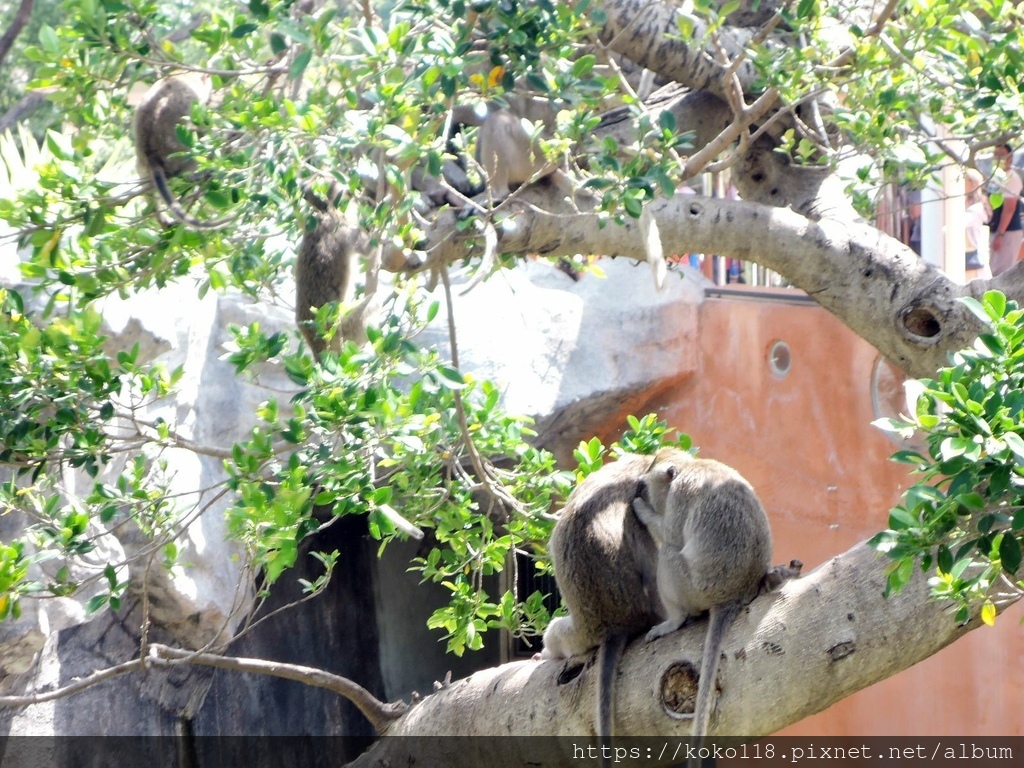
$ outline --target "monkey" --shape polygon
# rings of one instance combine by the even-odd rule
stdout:
[[[509,94],[504,97],[507,107],[494,101],[474,106],[457,104],[452,111],[453,124],[460,126],[473,126],[478,128],[476,158],[487,177],[487,187],[493,200],[498,203],[508,197],[514,189],[528,182],[549,178],[568,194],[574,191],[574,185],[559,165],[546,159],[536,146],[528,124],[541,124],[544,131],[551,133],[554,129],[556,109],[549,100],[523,95]]]
[[[714,460],[696,458],[679,450],[662,450],[640,480],[632,504],[633,511],[649,532],[657,546],[657,590],[667,617],[646,634],[647,643],[676,630],[688,619],[709,611],[709,623],[703,649],[692,728],[697,750],[708,729],[723,635],[741,608],[755,598],[764,586],[771,586],[768,575],[772,553],[772,536],[767,516],[751,485],[736,470]]]
[[[506,96],[508,108],[491,102],[475,107],[459,104],[452,110],[453,124],[478,126],[476,157],[487,178],[487,188],[493,203],[500,203],[516,188],[527,182],[549,179],[561,191],[570,197],[576,194],[576,186],[560,165],[545,158],[535,145],[533,136],[524,123],[541,123],[547,132],[553,132],[556,112],[555,107],[549,100],[523,95],[510,94]],[[637,223],[657,290],[663,289],[667,275],[667,266],[657,221],[646,205]],[[486,253],[478,271],[482,279],[492,271],[496,257],[496,247],[492,253]],[[476,280],[465,291],[475,286]]]
[[[189,215],[170,191],[166,180],[194,169],[195,161],[186,154],[186,149],[177,136],[176,126],[190,114],[194,103],[207,104],[213,94],[209,75],[192,72],[184,72],[164,77],[153,84],[143,96],[135,111],[133,128],[138,170],[141,178],[155,188],[174,218],[194,228],[208,230],[222,228],[233,220],[229,217],[213,221],[202,221]]]
[[[330,203],[321,199],[310,191],[304,197],[315,209],[313,226],[307,228],[303,236],[295,264],[296,302],[296,323],[315,357],[319,360],[329,344],[317,333],[314,322],[315,310],[331,302],[342,304],[351,300],[354,289],[354,277],[360,255],[372,255],[368,237],[349,216],[344,215]],[[365,334],[364,315],[369,312],[371,288],[368,284],[367,295],[358,306],[348,310],[329,345],[334,351],[339,351],[342,337],[362,341]]]
[[[542,659],[561,659],[582,654],[599,646],[596,715],[598,735],[603,744],[614,735],[614,683],[618,663],[628,641],[666,618],[656,587],[657,552],[654,538],[631,510],[638,483],[651,464],[651,456],[626,454],[587,476],[571,493],[557,521],[548,544],[557,585],[570,615],[551,620],[543,636]]]

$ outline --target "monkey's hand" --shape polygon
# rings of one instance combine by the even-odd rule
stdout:
[[[632,508],[634,513],[641,523],[650,531],[652,535],[659,544],[661,540],[661,520],[649,502],[641,496],[636,496],[632,502]]]

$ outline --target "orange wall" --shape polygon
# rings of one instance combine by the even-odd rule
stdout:
[[[904,467],[886,460],[897,447],[869,422],[877,417],[872,402],[872,372],[879,354],[818,305],[728,297],[707,299],[700,307],[698,371],[674,390],[662,393],[634,413],[658,412],[671,425],[691,435],[703,455],[734,465],[756,488],[772,520],[776,562],[802,559],[805,573],[886,526],[887,513],[909,481]],[[982,627],[936,656],[787,729],[785,735],[1024,735],[1024,666],[1020,662],[1024,647],[1018,607],[1003,614],[994,629]],[[880,376],[882,415],[892,415],[902,407],[902,390],[891,374]],[[783,378],[770,371],[768,353],[776,340],[786,341],[791,349],[791,371]]]

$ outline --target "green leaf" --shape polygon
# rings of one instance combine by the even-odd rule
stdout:
[[[972,297],[964,296],[957,299],[962,303],[983,323],[988,327],[992,327],[992,319],[988,312],[982,304]]]
[[[937,552],[937,565],[940,571],[947,574],[951,572],[954,562],[953,556],[948,547],[944,545],[939,545]]]
[[[800,0],[796,12],[796,17],[802,19],[807,18],[813,15],[817,15],[816,10],[816,0]]]
[[[1007,302],[1006,297],[1002,292],[995,290],[990,290],[983,295],[982,302],[985,307],[989,310],[988,314],[994,320],[1004,317],[1006,313]]]
[[[95,613],[108,604],[109,599],[109,595],[105,594],[93,596],[88,602],[85,607],[87,614],[91,614]]]
[[[294,80],[300,79],[312,59],[313,52],[310,48],[305,48],[297,55],[289,68],[289,79]]]
[[[592,54],[586,54],[575,61],[572,67],[572,75],[577,78],[582,78],[589,74],[593,69],[596,63],[596,56]]]
[[[1020,543],[1017,538],[1007,532],[1003,536],[999,548],[999,555],[1002,566],[1005,570],[1012,574],[1016,574],[1021,564],[1022,553]]]
[[[461,389],[465,387],[466,383],[461,373],[456,369],[448,366],[438,365],[436,371],[443,384],[450,389]]]
[[[47,53],[54,54],[58,54],[60,50],[59,40],[54,29],[47,24],[43,24],[39,31],[39,40],[42,47]]]
[[[1002,435],[1002,437],[1006,444],[1013,453],[1016,458],[1018,466],[1024,465],[1024,440],[1016,432],[1008,432]]]
[[[900,508],[895,508],[890,512],[889,519],[889,525],[892,530],[901,530],[918,527],[920,523],[917,518],[904,509]]]

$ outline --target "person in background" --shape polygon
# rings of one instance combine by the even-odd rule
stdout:
[[[921,190],[918,189],[909,191],[907,198],[908,205],[907,212],[907,216],[909,220],[909,231],[908,244],[917,255],[921,256],[921,243],[922,239],[921,230]]]
[[[967,280],[992,277],[987,259],[981,252],[980,245],[987,239],[986,225],[992,216],[992,211],[983,189],[984,177],[978,170],[971,168],[966,171],[965,178],[965,274]]]
[[[1022,245],[1022,228],[1018,209],[1020,196],[1024,183],[1020,175],[1012,166],[1013,153],[1010,145],[1006,144],[995,147],[995,164],[992,181],[995,182],[995,188],[989,191],[1003,195],[1002,204],[994,209],[989,223],[991,236],[990,265],[993,276],[1003,273],[1015,264]]]

